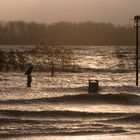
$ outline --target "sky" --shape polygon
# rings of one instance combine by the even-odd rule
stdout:
[[[136,14],[140,14],[140,0],[0,0],[0,20],[16,20],[33,21],[47,23],[52,23],[61,21],[82,22],[86,21],[103,22],[110,22],[118,25],[125,25],[132,24],[133,21],[131,20]]]

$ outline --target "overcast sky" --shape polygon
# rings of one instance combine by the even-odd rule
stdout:
[[[117,24],[125,25],[126,24],[132,24],[131,17],[132,19],[134,15],[139,14],[140,14],[140,0],[0,0],[0,20],[16,20],[35,21],[40,22],[51,23],[61,21],[75,21],[73,22],[85,21],[89,20],[97,22],[111,22]]]

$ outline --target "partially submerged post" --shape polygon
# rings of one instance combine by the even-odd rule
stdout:
[[[89,80],[89,84],[88,91],[90,93],[94,93],[98,92],[99,88],[99,84],[98,80]]]
[[[27,87],[31,87],[32,78],[31,74],[33,69],[33,65],[30,65],[25,73],[26,76],[27,74]]]
[[[55,62],[51,61],[51,77],[55,76],[54,75],[54,63]]]
[[[136,86],[138,86],[139,82],[139,61],[138,63],[139,57],[139,47],[138,34],[139,30],[138,30],[140,26],[140,15],[139,17],[138,15],[134,17],[134,26],[136,29]]]

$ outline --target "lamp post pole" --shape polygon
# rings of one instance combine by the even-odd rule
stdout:
[[[138,41],[138,27],[139,29],[138,24],[138,19],[136,19],[136,86],[140,85],[139,84],[139,62],[138,64],[139,54]]]
[[[138,33],[139,29],[139,24],[140,16],[137,15],[137,17],[136,15],[134,19],[135,21],[136,35],[136,86],[140,85],[139,84],[139,42],[138,37],[139,37]]]

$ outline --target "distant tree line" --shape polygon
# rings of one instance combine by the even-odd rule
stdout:
[[[0,45],[4,44],[8,45],[13,44],[33,44],[31,45],[47,42],[47,44],[52,45],[135,45],[135,31],[133,27],[127,26],[116,26],[110,23],[102,23],[86,22],[80,23],[60,22],[48,25],[46,24],[33,22],[13,21],[7,21],[9,22],[4,21],[0,21]]]
[[[39,42],[41,42],[45,40],[46,40],[46,26],[47,25],[33,22],[28,23],[21,21],[8,21],[10,22],[1,21],[0,24],[0,44],[4,44],[8,45],[15,44],[35,44]]]

